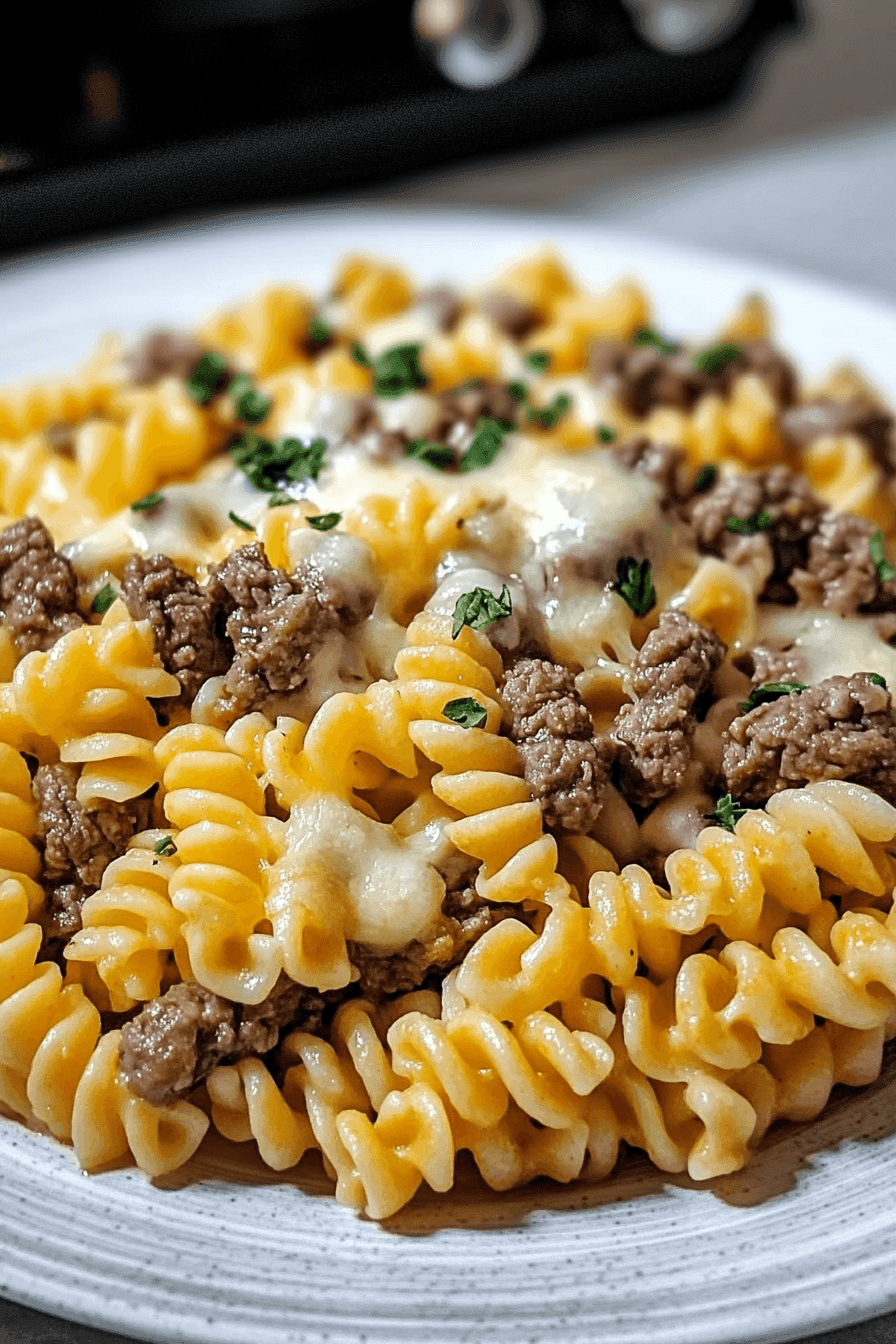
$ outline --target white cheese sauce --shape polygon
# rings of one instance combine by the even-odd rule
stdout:
[[[830,677],[839,675],[846,677],[858,672],[876,673],[884,678],[889,687],[896,688],[896,650],[881,639],[875,628],[874,617],[845,617],[820,609],[795,610],[791,608],[784,609],[760,606],[756,643],[784,649],[793,649],[799,653],[802,666],[802,678],[809,684],[815,684]]]

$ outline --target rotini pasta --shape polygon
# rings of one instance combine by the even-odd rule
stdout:
[[[859,1088],[878,1076],[896,1024],[896,675],[892,416],[849,369],[808,391],[771,340],[768,306],[750,295],[709,344],[686,345],[653,328],[648,297],[633,279],[592,295],[552,253],[538,253],[473,293],[419,290],[401,266],[359,255],[346,259],[325,296],[278,284],[212,317],[193,334],[156,333],[128,351],[108,342],[76,377],[0,394],[0,1105],[69,1143],[91,1172],[128,1156],[153,1176],[182,1166],[211,1127],[283,1172],[317,1151],[342,1203],[388,1219],[423,1187],[448,1192],[462,1151],[496,1192],[535,1179],[606,1178],[627,1145],[664,1171],[708,1180],[742,1168],[776,1120],[812,1120],[838,1084]]]

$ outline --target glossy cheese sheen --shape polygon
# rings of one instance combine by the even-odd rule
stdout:
[[[872,672],[882,676],[890,688],[896,688],[896,649],[882,641],[876,631],[874,619],[858,617],[848,618],[820,609],[802,610],[761,608],[757,644],[767,643],[783,649],[792,648],[798,651],[804,667],[804,678],[810,685],[833,676],[849,676],[857,672]]]

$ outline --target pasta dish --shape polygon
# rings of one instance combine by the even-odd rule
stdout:
[[[874,1081],[896,1024],[896,593],[893,417],[861,375],[846,365],[812,388],[773,342],[765,301],[749,295],[721,330],[690,344],[657,327],[643,288],[627,278],[600,294],[585,291],[554,254],[525,258],[477,290],[419,289],[399,265],[362,255],[344,259],[326,296],[275,285],[186,332],[152,331],[131,347],[106,337],[79,373],[0,394],[0,1108],[67,1143],[88,1172],[128,1157],[153,1177],[183,1166],[211,1127],[283,1171],[317,1150],[343,1204],[386,1219],[426,1185],[449,1191],[458,1151],[468,1151],[490,1188],[609,1175],[624,1145],[645,1151],[657,1168],[705,1180],[742,1168],[774,1122],[818,1116],[834,1087]]]

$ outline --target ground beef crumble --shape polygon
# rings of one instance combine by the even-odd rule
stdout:
[[[166,669],[176,676],[182,687],[182,698],[190,703],[208,678],[226,673],[233,659],[233,648],[223,631],[224,613],[210,590],[200,587],[193,578],[180,569],[166,556],[157,554],[149,557],[133,556],[125,568],[121,593],[134,620],[149,619],[152,628],[157,653]]]
[[[889,691],[871,681],[867,673],[858,673],[848,677],[834,676],[798,694],[786,695],[736,718],[730,726],[722,758],[726,789],[743,804],[763,804],[776,792],[824,779],[848,780],[863,785],[891,802],[896,802],[896,716]]]
[[[260,543],[235,550],[210,576],[208,594],[214,607],[226,613],[226,633],[234,648],[234,659],[225,677],[224,690],[240,713],[259,706],[272,694],[300,689],[306,680],[309,660],[329,632],[355,624],[371,612],[375,595],[364,587],[351,588],[324,574],[309,560],[291,574],[270,565]]]
[[[520,657],[506,671],[501,693],[508,719],[506,729],[509,737],[519,745],[523,755],[526,780],[542,807],[546,825],[575,833],[587,833],[595,823],[601,807],[600,795],[608,781],[613,754],[611,742],[595,735],[591,716],[576,690],[572,674],[563,666],[540,657]]]
[[[154,385],[167,375],[187,379],[203,355],[203,348],[192,336],[172,330],[158,330],[150,333],[125,355],[125,362],[133,382],[140,386]]]
[[[35,773],[33,784],[38,813],[37,837],[42,853],[42,880],[48,895],[43,917],[46,944],[53,955],[81,926],[81,907],[87,896],[99,888],[105,869],[113,859],[124,853],[131,836],[150,825],[152,802],[146,797],[120,803],[104,800],[87,811],[75,796],[79,773],[74,765],[59,763],[40,767]]]
[[[850,435],[864,439],[871,449],[877,463],[891,474],[896,468],[896,448],[893,437],[894,422],[892,414],[884,407],[867,397],[859,396],[841,401],[820,397],[789,409],[780,418],[781,430],[786,440],[798,450],[804,449],[820,438]]]
[[[807,605],[820,605],[841,615],[850,615],[860,610],[884,612],[896,610],[896,581],[892,580],[882,583],[871,555],[870,541],[877,527],[868,520],[854,515],[829,512],[821,517],[817,530],[810,540],[805,568],[795,570],[789,579],[800,600]]]
[[[825,507],[811,490],[807,482],[782,465],[776,465],[768,470],[723,477],[706,493],[695,498],[686,512],[699,549],[737,563],[756,557],[764,558],[771,572],[761,595],[766,600],[792,604],[796,596],[789,582],[794,569],[806,566],[810,540],[817,528]],[[767,514],[770,520],[767,526],[750,535],[731,530],[727,525],[728,519],[751,520],[761,513]]]
[[[270,993],[258,1006],[236,1004],[193,982],[176,984],[122,1027],[120,1067],[124,1081],[133,1093],[155,1103],[176,1099],[191,1090],[222,1062],[233,1063],[245,1057],[265,1054],[275,1047],[283,1030],[293,1027],[320,1034],[325,1010],[335,996],[299,986],[282,975]]]
[[[48,651],[60,637],[83,624],[83,617],[79,614],[77,581],[71,563],[55,549],[51,534],[37,517],[25,517],[0,532],[0,608],[18,650],[23,654],[37,650]]]
[[[695,707],[724,659],[726,647],[713,632],[679,611],[666,611],[639,651],[632,666],[632,685],[638,701],[620,708],[612,733],[620,748],[620,777],[622,790],[627,800],[643,808],[669,794],[683,782],[690,759],[696,722]]]
[[[659,405],[690,411],[700,397],[709,392],[726,395],[737,377],[748,372],[756,374],[766,383],[778,405],[789,406],[796,396],[796,378],[792,365],[766,340],[754,340],[740,343],[739,354],[715,374],[696,368],[693,351],[678,349],[665,354],[653,345],[616,342],[600,342],[593,347],[588,364],[591,379],[604,388],[633,416],[642,418]]]

